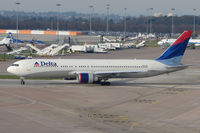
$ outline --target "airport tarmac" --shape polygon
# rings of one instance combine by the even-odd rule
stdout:
[[[111,80],[111,86],[104,86],[89,84],[76,84],[76,81],[52,80],[26,80],[26,86],[21,86],[19,80],[0,80],[0,132],[5,133],[15,132],[16,133],[23,133],[27,132],[36,133],[40,132],[43,133],[110,133],[179,133],[200,133],[200,84],[199,49],[193,50],[187,49],[185,56],[183,58],[183,63],[192,65],[191,67],[185,70],[168,74],[152,77],[140,79],[119,79]],[[137,50],[135,49],[130,49],[118,51],[113,51],[108,54],[85,54],[64,56],[58,58],[109,58],[114,59],[123,58],[152,59],[158,57],[162,52],[162,50],[158,48],[145,48]],[[7,62],[0,62],[0,65],[5,64],[3,68],[15,61],[11,61]]]

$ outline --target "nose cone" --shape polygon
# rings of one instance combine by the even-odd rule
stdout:
[[[13,67],[11,66],[7,68],[7,72],[12,73],[10,74],[14,74]]]

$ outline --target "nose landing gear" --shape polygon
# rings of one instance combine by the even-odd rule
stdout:
[[[20,77],[21,81],[21,85],[25,85],[24,77]]]

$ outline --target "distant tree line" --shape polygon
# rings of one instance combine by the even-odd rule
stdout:
[[[57,18],[52,16],[51,17],[45,16],[46,17],[38,16],[19,16],[19,29],[29,29],[48,30],[46,29],[52,30],[56,30],[57,22]],[[89,31],[89,19],[85,17],[79,17],[71,16],[73,17],[67,19],[62,17],[60,17],[59,24],[59,29],[62,30],[70,30],[85,31]],[[127,31],[130,32],[145,32],[149,31],[149,25],[147,29],[147,23],[151,22],[150,21],[149,17],[143,16],[139,16],[141,17],[128,17],[126,18],[127,26]],[[152,17],[152,32],[163,33],[170,33],[172,28],[172,17],[163,16],[161,17]],[[185,30],[193,30],[193,16],[174,16],[174,31],[178,33],[182,32]],[[16,27],[16,16],[4,16],[0,15],[0,29],[15,29]],[[92,30],[95,31],[106,31],[106,16],[105,18],[99,17],[95,17],[95,15],[92,19]],[[124,20],[125,19],[122,18],[118,19],[110,19],[109,22],[109,30],[112,31],[119,31],[123,32],[124,30]],[[196,15],[196,33],[200,32],[200,17]]]

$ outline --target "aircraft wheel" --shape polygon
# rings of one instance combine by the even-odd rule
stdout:
[[[110,86],[111,83],[109,82],[104,83],[107,85],[105,86]]]
[[[101,85],[104,86],[110,86],[110,82],[101,82]]]
[[[24,77],[20,77],[21,83],[21,85],[24,85],[25,84]]]
[[[25,81],[22,80],[21,83],[21,85],[25,85]]]
[[[105,82],[101,82],[101,86],[105,86]]]
[[[20,77],[21,81],[21,85],[25,85],[24,77]]]

